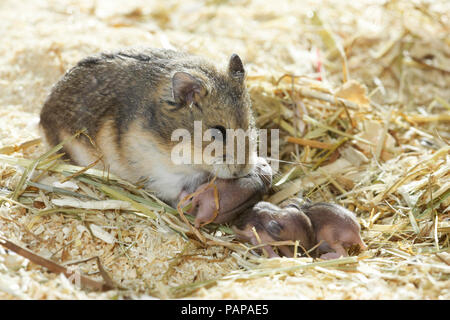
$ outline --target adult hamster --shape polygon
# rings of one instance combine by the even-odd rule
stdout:
[[[214,175],[223,179],[244,177],[253,171],[256,148],[245,148],[245,163],[223,164],[213,155],[206,161],[177,164],[172,162],[171,153],[178,141],[172,141],[172,134],[177,129],[185,130],[194,138],[194,121],[201,121],[202,132],[212,128],[223,133],[227,129],[242,129],[246,131],[254,127],[250,98],[244,83],[245,71],[240,56],[233,54],[225,68],[220,68],[203,58],[187,53],[163,49],[126,49],[114,52],[107,52],[85,58],[68,71],[54,87],[45,102],[40,117],[40,126],[48,143],[53,146],[85,128],[85,133],[64,145],[64,151],[78,165],[86,166],[101,157],[104,168],[131,182],[146,180],[145,187],[153,192],[161,199],[175,205],[182,191],[191,192]],[[203,141],[196,150],[203,151],[209,142]],[[194,144],[189,142],[190,149],[194,155]]]

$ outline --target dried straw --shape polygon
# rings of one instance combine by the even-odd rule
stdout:
[[[10,2],[0,14],[6,32],[0,57],[0,87],[5,89],[0,98],[0,233],[3,238],[59,265],[81,260],[76,268],[94,281],[103,282],[102,274],[108,274],[119,289],[103,293],[86,291],[72,284],[63,276],[50,273],[23,257],[0,249],[0,298],[101,298],[146,297],[175,298],[187,296],[199,298],[404,299],[449,299],[450,185],[449,78],[448,5],[446,1],[421,2],[399,1],[391,2],[363,1],[342,3],[334,0],[291,2],[252,0],[237,8],[230,4],[213,1],[201,5],[195,1],[175,2],[128,1],[111,3],[66,1],[56,6],[40,7],[31,1]],[[280,129],[280,170],[274,178],[274,187],[266,199],[276,204],[299,193],[315,201],[337,202],[355,212],[362,227],[362,236],[370,249],[356,256],[329,261],[315,261],[310,258],[265,259],[254,252],[255,247],[235,241],[230,226],[209,224],[194,232],[191,217],[165,204],[153,195],[109,173],[89,167],[83,168],[62,162],[57,148],[45,152],[36,129],[37,115],[50,88],[65,71],[86,54],[136,44],[184,49],[224,62],[233,51],[245,58],[248,72],[247,82],[259,128]],[[29,20],[45,39],[29,30]],[[73,24],[67,25],[66,15],[73,16]],[[92,257],[100,257],[97,265]]]

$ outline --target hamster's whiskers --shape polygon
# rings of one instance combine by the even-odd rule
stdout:
[[[296,162],[283,160],[282,160],[268,157],[264,158],[271,161],[283,162],[284,163],[294,164],[299,165],[310,166],[312,165],[301,162],[297,161]]]

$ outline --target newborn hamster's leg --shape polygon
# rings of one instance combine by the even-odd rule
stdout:
[[[322,254],[320,257],[320,259],[328,260],[337,259],[341,257],[341,255],[335,252],[327,252],[329,253]]]
[[[333,253],[338,256],[336,257],[335,258],[338,258],[342,256],[347,258],[348,254],[346,250],[343,246],[341,242],[335,242],[331,244],[330,243],[331,250],[332,248],[335,252]],[[332,257],[333,252],[329,252],[331,253],[323,255],[321,257],[323,256]],[[335,259],[334,258],[330,258],[333,259]],[[329,257],[328,259],[330,259]]]
[[[292,258],[294,256],[294,252],[287,246],[279,246],[278,248],[281,253],[285,256],[289,258]]]
[[[190,202],[191,207],[186,213],[191,215],[195,214],[196,218],[195,219],[194,224],[196,228],[200,228],[204,224],[212,222],[216,217],[218,213],[218,210],[215,203],[213,194],[211,194],[210,190],[206,190],[205,192],[195,196],[191,199],[184,202],[183,206],[187,206]],[[189,193],[182,191],[179,198],[181,202]]]
[[[198,210],[195,221],[195,227],[198,228],[203,225],[207,224],[211,222],[216,218],[218,214],[218,210],[214,201],[201,201],[201,203],[198,207]],[[193,207],[195,203],[196,202],[193,202]]]
[[[270,245],[266,245],[262,247],[261,248],[261,249],[265,249],[267,253],[269,258],[279,257],[279,255],[275,253],[275,252],[271,246]],[[262,244],[258,242],[258,241],[254,235],[252,235],[251,239],[250,237],[250,242],[255,246]]]

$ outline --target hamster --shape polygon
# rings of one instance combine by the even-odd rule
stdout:
[[[368,249],[360,235],[360,226],[352,212],[339,205],[328,203],[312,203],[308,202],[302,203],[297,199],[291,199],[281,205],[285,208],[293,207],[303,211],[309,218],[313,226],[316,238],[315,243],[324,242],[318,247],[319,252],[326,252],[319,257],[322,259],[335,259],[344,256],[348,256],[347,249],[354,245],[358,245],[361,251]]]
[[[320,259],[335,259],[348,254],[346,249],[357,244],[362,251],[368,249],[360,235],[360,227],[352,212],[336,204],[303,202],[299,199],[290,199],[277,206],[267,202],[259,202],[255,206],[236,218],[232,227],[237,236],[237,240],[250,241],[254,246],[259,244],[252,230],[254,226],[263,243],[286,240],[298,240],[304,250],[310,250],[322,241],[317,250],[311,253],[312,257],[321,254]],[[284,256],[293,257],[292,248],[280,245],[279,250]],[[269,258],[278,256],[268,244],[264,248],[269,254]]]
[[[125,49],[115,52],[103,53],[85,58],[67,72],[53,88],[46,100],[40,115],[40,126],[47,143],[53,146],[83,129],[86,133],[65,144],[64,151],[76,164],[86,166],[101,157],[103,168],[133,183],[146,180],[145,188],[151,190],[162,200],[174,206],[183,191],[190,193],[213,176],[223,179],[244,177],[252,172],[255,166],[256,148],[245,148],[245,164],[222,164],[213,156],[210,162],[175,164],[171,161],[171,151],[180,141],[172,141],[172,135],[175,129],[184,129],[194,138],[194,121],[201,121],[202,133],[213,127],[223,133],[228,129],[242,129],[246,131],[255,127],[250,98],[244,83],[245,71],[240,56],[233,54],[225,68],[219,68],[205,59],[191,54],[165,49]],[[202,141],[202,152],[209,143]],[[189,148],[193,151],[194,145],[189,144]]]
[[[258,245],[259,243],[252,229],[254,227],[262,243],[266,243],[285,240],[298,240],[301,246],[300,249],[308,250],[314,246],[315,242],[314,230],[311,221],[302,211],[297,208],[291,207],[281,208],[268,202],[261,201],[252,208],[248,210],[236,218],[233,224],[232,228],[236,235],[238,240],[245,241],[249,241],[254,245]],[[293,257],[294,252],[291,246],[279,246],[278,249],[284,256]],[[267,252],[270,257],[279,257],[269,244],[263,247]]]
[[[194,224],[197,229],[203,224],[212,222],[219,223],[225,223],[233,221],[237,215],[261,200],[263,195],[267,192],[271,185],[272,177],[272,169],[264,158],[258,157],[256,164],[256,168],[253,173],[245,177],[237,179],[217,179],[214,183],[218,190],[219,206],[217,210],[215,201],[214,190],[212,187],[206,188],[209,183],[206,183],[198,187],[197,191],[204,190],[192,198],[192,212],[196,217]],[[180,200],[187,195],[183,194]]]

